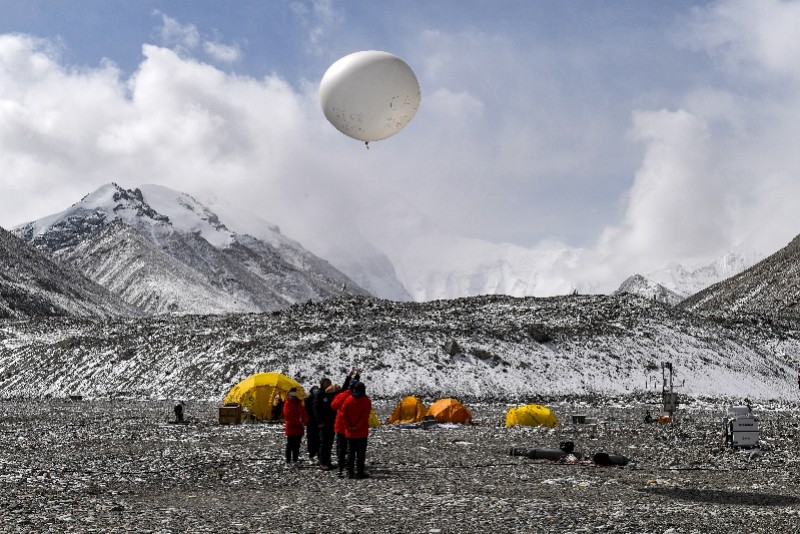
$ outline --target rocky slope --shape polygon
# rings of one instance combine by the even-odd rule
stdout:
[[[681,308],[694,312],[713,315],[736,316],[758,315],[765,316],[800,317],[800,235],[782,249],[741,273],[713,285],[691,296],[681,303]]]
[[[394,397],[408,393],[482,398],[518,399],[540,394],[623,393],[661,390],[661,361],[673,363],[677,392],[689,395],[745,395],[754,398],[795,398],[797,389],[795,356],[800,349],[800,332],[795,321],[741,321],[704,318],[634,296],[575,296],[552,298],[481,297],[425,303],[396,303],[367,298],[345,298],[292,306],[278,313],[219,316],[156,317],[151,319],[95,321],[67,319],[42,319],[0,325],[0,396],[84,395],[101,397],[120,390],[147,397],[221,398],[233,384],[255,372],[281,371],[308,385],[327,374],[337,380],[355,365],[365,369],[364,377],[374,395]]]
[[[0,318],[17,318],[51,316],[88,316],[137,315],[139,311],[117,298],[102,287],[92,282],[71,268],[54,263],[50,258],[0,227]]]

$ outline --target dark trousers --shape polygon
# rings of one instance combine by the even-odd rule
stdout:
[[[319,460],[321,465],[331,465],[331,460],[334,437],[334,433],[332,425],[326,425],[320,428],[320,437]]]
[[[344,434],[336,433],[336,441],[337,461],[337,465],[340,472],[344,470],[347,460],[348,440]]]
[[[309,458],[314,458],[319,453],[320,445],[320,434],[318,426],[316,424],[312,424],[307,427],[307,449]]]
[[[286,461],[287,463],[292,462],[297,462],[298,460],[299,452],[302,439],[302,436],[287,436],[286,441],[286,450],[285,448]]]
[[[348,438],[347,443],[348,450],[347,453],[347,464],[348,474],[353,475],[354,470],[360,475],[365,473],[365,458],[368,440],[368,438]]]

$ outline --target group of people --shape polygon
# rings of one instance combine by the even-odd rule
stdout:
[[[370,475],[364,470],[369,432],[369,420],[372,409],[371,399],[366,395],[366,386],[360,379],[360,369],[352,369],[341,386],[333,383],[329,378],[322,378],[319,386],[313,386],[304,402],[299,399],[295,388],[289,391],[282,409],[285,422],[286,448],[286,464],[298,461],[303,434],[307,434],[308,455],[311,460],[318,458],[319,465],[326,470],[334,469],[332,462],[333,443],[336,443],[337,464],[339,476],[344,476],[345,467],[349,478],[366,478]]]

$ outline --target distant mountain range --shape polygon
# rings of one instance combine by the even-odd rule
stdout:
[[[444,299],[489,294],[504,294],[516,297],[596,292],[578,280],[576,268],[582,260],[581,249],[537,250],[448,236],[432,230],[405,248],[389,247],[389,257],[357,233],[323,251],[330,264],[282,234],[277,226],[215,199],[205,205],[189,195],[151,184],[127,190],[115,184],[106,184],[62,212],[15,227],[12,232],[62,264],[73,267],[143,313],[241,313],[277,310],[296,302],[325,299],[339,294],[370,295],[399,301]],[[688,268],[677,264],[626,280],[618,291],[654,298],[672,305],[693,293],[741,271],[761,259],[757,254],[736,252],[705,265]],[[419,230],[427,224],[411,215],[409,225]]]
[[[188,195],[155,185],[126,190],[115,184],[107,184],[62,212],[13,228],[13,233],[64,265],[78,270],[132,307],[150,314],[176,313],[183,314],[232,313],[272,311],[300,302],[321,300],[342,294],[369,295],[362,288],[327,262],[310,253],[299,244],[283,236],[275,225],[263,224],[261,239],[229,230],[216,214]]]
[[[353,366],[363,367],[373,395],[395,397],[406,393],[536,401],[542,395],[581,394],[646,394],[657,398],[661,360],[675,364],[679,394],[792,398],[796,393],[796,355],[800,349],[800,237],[764,260],[687,298],[644,276],[631,276],[614,295],[568,295],[544,298],[491,296],[399,303],[373,298],[350,279],[267,224],[260,227],[258,236],[231,230],[220,215],[186,195],[153,185],[125,191],[112,183],[92,193],[66,211],[16,228],[16,236],[0,229],[0,383],[0,397],[81,394],[100,396],[122,391],[143,397],[220,398],[233,383],[253,372],[276,369],[309,384],[323,375],[337,376]],[[684,272],[709,280],[715,271],[701,268]],[[730,259],[728,266],[746,264]]]
[[[713,261],[699,265],[690,268],[679,264],[673,264],[666,268],[644,274],[634,274],[623,282],[615,293],[625,293],[638,295],[670,305],[676,305],[688,297],[718,282],[729,278],[743,271],[763,259],[763,255],[751,250],[746,251],[732,251]]]

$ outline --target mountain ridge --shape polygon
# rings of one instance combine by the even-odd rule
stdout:
[[[783,248],[740,273],[710,286],[684,300],[679,307],[692,312],[713,315],[752,315],[800,317],[800,234]]]
[[[14,233],[40,249],[65,262],[79,267],[101,284],[119,291],[149,313],[233,313],[277,310],[297,302],[330,298],[341,293],[368,294],[350,279],[326,262],[307,251],[299,244],[281,235],[277,226],[268,226],[269,242],[231,231],[213,212],[190,196],[161,186],[145,186],[126,190],[111,182],[85,196],[66,210],[16,227]],[[117,243],[97,235],[116,220],[136,230],[138,236],[116,232],[127,240]],[[136,292],[132,288],[137,283],[131,273],[125,270],[126,265],[147,276]],[[128,254],[159,260],[144,270]],[[166,300],[158,286],[158,278],[172,297]],[[121,262],[116,268],[109,267],[113,261]],[[171,290],[176,284],[181,285],[181,291]]]

